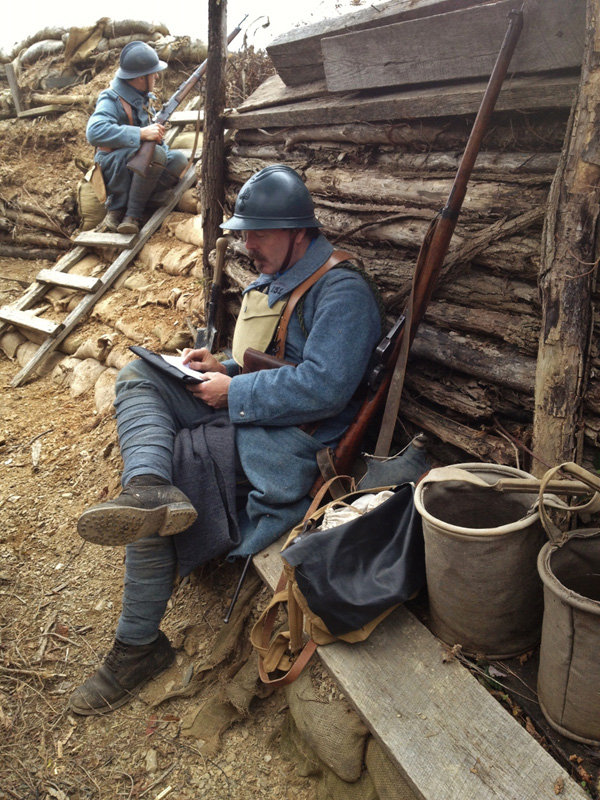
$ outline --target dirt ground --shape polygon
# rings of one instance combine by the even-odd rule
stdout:
[[[294,766],[279,753],[278,734],[286,707],[282,693],[258,699],[253,680],[236,707],[219,700],[199,729],[197,713],[207,698],[220,697],[249,655],[248,626],[266,599],[266,589],[259,588],[255,598],[237,605],[240,612],[250,611],[250,620],[222,621],[240,570],[239,564],[211,562],[176,588],[162,627],[178,649],[176,663],[134,702],[104,718],[80,718],[67,712],[67,699],[71,691],[99,665],[111,645],[119,613],[124,550],[87,544],[76,534],[76,520],[83,508],[118,491],[121,464],[113,415],[95,418],[92,393],[75,399],[53,384],[49,375],[16,389],[7,388],[16,368],[4,355],[0,360],[0,380],[3,386],[2,423],[0,434],[0,506],[2,517],[0,538],[0,798],[106,798],[157,797],[170,786],[173,798],[311,798],[310,783],[294,775]],[[152,705],[159,698],[185,684],[193,695]],[[196,684],[207,667],[208,679]]]
[[[176,663],[130,704],[105,717],[80,718],[67,712],[67,697],[102,661],[111,646],[120,608],[124,550],[87,544],[77,536],[76,521],[83,508],[118,493],[121,467],[114,415],[97,416],[92,391],[75,398],[48,375],[15,389],[8,385],[20,367],[0,352],[2,411],[0,435],[0,799],[79,800],[86,798],[236,798],[307,799],[314,796],[310,781],[297,775],[293,764],[281,754],[277,740],[287,710],[283,693],[267,695],[258,688],[248,637],[250,625],[268,596],[258,579],[248,581],[236,615],[226,627],[222,620],[240,573],[241,565],[213,561],[177,585],[162,626],[177,650]],[[82,174],[74,159],[91,160],[92,154],[83,134],[89,110],[81,105],[55,117],[0,120],[0,199],[36,204],[40,208],[74,215],[69,235],[76,226],[75,191]],[[16,300],[40,269],[52,263],[0,257],[0,306]],[[160,303],[139,309],[133,298],[130,311],[149,332],[158,323],[175,324]],[[93,97],[109,82],[109,75],[101,74],[76,89]],[[105,333],[100,322],[87,321],[81,332]],[[160,275],[163,289],[182,284],[178,278]],[[182,76],[174,75],[172,81],[176,88]]]

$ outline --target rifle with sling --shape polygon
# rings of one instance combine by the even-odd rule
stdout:
[[[487,129],[512,56],[523,26],[523,5],[520,10],[514,10],[509,13],[510,22],[478,112],[448,198],[443,210],[432,221],[420,249],[413,278],[410,297],[402,315],[376,349],[367,376],[367,395],[355,418],[340,441],[330,461],[336,474],[348,474],[357,455],[362,441],[370,423],[385,401],[385,411],[375,452],[376,456],[388,456],[400,402],[409,347],[415,336],[439,277],[452,235],[454,231],[466,192],[468,181]],[[313,488],[313,494],[323,480],[319,479]]]
[[[179,105],[188,95],[201,79],[206,71],[209,59],[205,59],[199,67],[182,83],[171,97],[153,117],[151,122],[164,125]],[[146,177],[152,161],[156,145],[156,141],[144,141],[138,150],[127,163],[127,168],[142,177]],[[228,46],[234,40],[239,33],[244,22],[248,15],[247,13],[239,24],[228,34],[227,41]]]

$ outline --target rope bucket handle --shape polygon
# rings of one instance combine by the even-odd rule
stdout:
[[[555,542],[564,540],[565,535],[550,518],[547,509],[551,507],[569,512],[578,511],[586,511],[590,513],[600,511],[600,477],[594,475],[582,467],[572,462],[567,462],[547,471],[541,480],[536,478],[503,478],[490,482],[467,470],[456,466],[448,466],[430,470],[421,480],[421,484],[455,481],[502,492],[537,493],[537,497],[527,513],[531,514],[539,510],[541,521],[550,540]],[[555,495],[564,494],[572,496],[593,494],[592,498],[583,504],[572,507]],[[559,474],[575,476],[579,480],[554,479]]]
[[[600,478],[574,462],[566,462],[548,470],[540,481],[538,500],[541,520],[548,537],[553,544],[562,545],[572,537],[589,538],[596,536],[600,533],[600,529],[579,529],[571,531],[563,532],[550,517],[547,509],[548,505],[565,510],[569,513],[585,511],[589,513],[594,513],[600,511]],[[548,504],[544,494],[551,485],[554,491],[561,491],[561,483],[569,494],[592,494],[591,500],[575,506],[570,506],[559,501],[560,505]],[[578,479],[577,481],[559,480],[553,480],[559,473],[563,475],[572,476]]]

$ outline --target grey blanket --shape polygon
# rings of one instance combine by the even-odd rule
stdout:
[[[183,429],[176,436],[173,460],[173,483],[186,494],[198,512],[198,518],[190,528],[174,536],[180,575],[185,576],[202,563],[226,553],[241,542],[236,515],[236,485],[234,432],[227,414],[214,413],[210,411],[194,429]]]

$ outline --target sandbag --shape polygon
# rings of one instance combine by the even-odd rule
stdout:
[[[315,690],[310,672],[304,672],[296,682],[285,688],[285,694],[295,725],[302,736],[319,758],[345,782],[356,782],[361,775],[368,731],[356,713],[351,709],[346,701],[340,698],[326,702],[319,698]]]
[[[8,56],[8,61],[17,58],[18,54],[32,45],[40,41],[47,40],[57,40],[62,41],[67,32],[67,29],[55,27],[46,27],[29,36],[16,45]]]
[[[100,362],[104,362],[113,345],[112,337],[107,333],[101,336],[87,339],[78,346],[73,356],[80,359],[93,358]]]
[[[203,247],[203,223],[201,215],[197,215],[179,223],[176,227],[174,231],[176,238],[185,243]]]
[[[26,337],[15,329],[4,334],[0,339],[0,347],[8,358],[12,360],[15,356],[18,347],[28,340]]]
[[[69,32],[64,58],[67,63],[76,63],[84,61],[95,51],[97,46],[101,40],[103,35],[103,28],[106,18],[103,18],[94,25],[85,27],[72,27]]]
[[[61,360],[54,368],[51,374],[51,379],[54,384],[60,387],[69,386],[73,379],[73,374],[75,369],[81,362],[81,360],[70,356],[69,357],[63,358]]]
[[[87,180],[83,180],[78,183],[77,190],[77,203],[79,214],[81,220],[80,231],[88,231],[93,229],[101,223],[105,216],[106,212],[106,208],[98,199],[91,183]]]
[[[95,408],[98,415],[104,415],[110,413],[114,410],[115,390],[115,383],[118,372],[115,368],[107,368],[98,378],[94,386],[94,396]]]
[[[141,41],[141,34],[151,35],[155,33],[161,34],[165,36],[169,35],[169,30],[165,24],[160,22],[150,22],[142,20],[135,20],[129,19],[117,21],[110,19],[105,19],[102,31],[104,37],[109,39],[132,34],[136,34]]]
[[[19,58],[20,62],[25,65],[31,65],[45,56],[54,55],[64,50],[65,46],[62,41],[52,39],[39,41],[27,48],[23,54]]]
[[[418,800],[417,796],[391,760],[374,738],[370,738],[367,747],[365,762],[369,774],[372,778],[379,800]]]
[[[86,392],[94,386],[101,374],[105,371],[106,367],[92,358],[87,358],[79,362],[73,371],[72,379],[70,385],[70,393],[72,397],[77,397]]]

